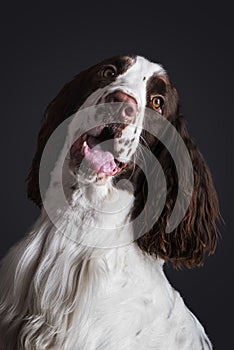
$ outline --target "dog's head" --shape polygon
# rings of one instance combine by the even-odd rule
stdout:
[[[142,229],[143,235],[137,241],[140,248],[150,254],[162,257],[166,260],[171,260],[178,267],[182,262],[189,266],[201,264],[206,251],[213,252],[216,246],[217,236],[216,222],[219,216],[218,204],[209,171],[201,155],[192,141],[186,129],[184,120],[179,111],[178,95],[161,65],[153,63],[140,56],[121,56],[106,60],[80,73],[72,81],[65,85],[56,98],[49,104],[41,130],[39,134],[37,148],[28,179],[28,195],[37,205],[42,206],[39,184],[39,170],[41,157],[46,144],[54,130],[65,120],[76,112],[95,106],[92,116],[93,123],[97,122],[97,126],[85,128],[83,133],[73,140],[69,152],[71,168],[74,173],[83,169],[82,177],[87,176],[88,181],[94,183],[104,183],[111,180],[115,185],[118,179],[127,178],[133,183],[135,202],[131,215],[134,220],[144,208],[149,193],[152,189],[148,187],[146,176],[139,166],[135,165],[135,160],[143,158],[141,145],[146,146],[158,160],[163,170],[167,184],[165,205],[159,217],[150,229],[145,229],[146,223],[142,220]],[[149,128],[144,128],[149,110],[171,123],[182,139],[188,151],[193,167],[194,184],[190,202],[183,218],[173,232],[166,233],[166,227],[176,202],[179,182],[177,170],[170,152],[155,134],[150,132]],[[148,172],[157,181],[152,162],[147,162]],[[153,204],[144,220],[153,219],[155,208]],[[154,118],[153,113],[149,118]]]

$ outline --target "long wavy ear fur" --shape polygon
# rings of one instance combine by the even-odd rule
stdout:
[[[189,152],[193,167],[194,179],[194,186],[191,201],[188,210],[180,223],[174,231],[170,233],[166,233],[166,227],[177,197],[178,179],[176,169],[172,158],[166,148],[158,141],[154,140],[155,145],[154,153],[163,168],[167,183],[167,194],[165,206],[159,219],[150,230],[136,241],[141,249],[149,254],[161,257],[166,261],[172,262],[175,267],[180,267],[183,265],[190,267],[202,265],[205,257],[206,253],[211,254],[215,251],[219,234],[218,233],[217,226],[220,216],[217,196],[215,191],[210,172],[205,162],[203,157],[192,140],[187,130],[183,116],[180,113],[180,109],[176,90],[168,82],[167,91],[170,96],[172,110],[168,111],[166,116],[180,134]],[[147,186],[145,178],[136,199],[145,202],[146,200]],[[147,139],[147,135],[143,136]]]
[[[73,80],[65,85],[59,93],[52,101],[48,106],[46,110],[41,129],[39,133],[37,143],[37,147],[28,176],[27,181],[28,185],[27,189],[28,197],[32,200],[39,206],[41,206],[41,198],[39,186],[39,168],[42,155],[45,146],[49,138],[53,132],[58,126],[62,122],[76,112],[80,105],[83,103],[87,96],[83,92],[87,90],[87,95],[91,92],[87,89],[81,89],[87,83],[85,77],[89,76],[88,75],[88,70],[86,70],[77,75]]]

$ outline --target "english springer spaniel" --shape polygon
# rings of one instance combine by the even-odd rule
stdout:
[[[199,321],[187,308],[178,292],[173,289],[163,271],[164,262],[170,262],[177,268],[182,266],[191,267],[202,265],[205,255],[215,252],[218,235],[216,224],[219,218],[218,202],[209,171],[202,156],[188,134],[183,117],[180,113],[178,95],[163,67],[139,56],[121,56],[106,60],[82,72],[64,86],[57,96],[48,106],[38,139],[37,147],[28,178],[28,195],[41,209],[41,215],[28,235],[10,251],[1,263],[0,314],[0,349],[5,350],[23,349],[28,350],[150,350],[203,350],[212,349],[212,345]]]

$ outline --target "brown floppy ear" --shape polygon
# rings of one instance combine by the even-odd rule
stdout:
[[[47,107],[40,131],[38,137],[36,150],[29,173],[27,179],[27,189],[28,197],[33,201],[41,208],[42,203],[39,186],[39,168],[42,155],[44,149],[47,142],[49,138],[53,132],[65,119],[69,117],[78,110],[89,94],[94,92],[87,88],[86,87],[87,83],[90,69],[80,73],[70,82],[66,84],[54,99]]]
[[[179,267],[183,265],[190,267],[202,265],[206,253],[210,254],[215,252],[218,236],[217,223],[220,218],[217,196],[214,188],[210,172],[205,162],[203,157],[190,137],[186,127],[184,119],[179,110],[176,91],[173,89],[171,97],[175,110],[168,111],[167,117],[171,122],[181,136],[188,150],[193,166],[194,183],[191,201],[187,211],[179,225],[175,228],[173,232],[166,233],[166,228],[176,201],[178,185],[178,176],[175,165],[171,156],[166,148],[157,139],[155,148],[153,152],[159,161],[163,169],[167,184],[167,193],[165,206],[160,217],[149,232],[145,233],[137,242],[140,248],[149,254],[163,258],[166,261],[171,261],[175,267]],[[138,196],[142,199],[146,198],[147,186],[146,181],[141,187],[143,192]]]

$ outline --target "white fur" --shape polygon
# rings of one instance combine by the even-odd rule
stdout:
[[[6,266],[9,278],[1,288],[1,294],[4,298],[1,303],[1,312],[7,308],[7,317],[1,322],[9,324],[15,315],[19,315],[11,326],[15,326],[21,322],[21,318],[26,316],[28,320],[21,333],[22,349],[58,349],[65,350],[80,349],[85,350],[108,349],[117,350],[134,349],[187,350],[210,349],[211,345],[198,321],[187,309],[178,293],[170,285],[163,272],[163,261],[147,257],[140,252],[135,243],[111,249],[104,249],[88,247],[78,243],[79,237],[86,233],[87,225],[99,225],[98,218],[91,217],[87,211],[87,206],[81,206],[79,189],[75,196],[80,204],[72,203],[76,211],[70,210],[64,214],[62,220],[58,219],[61,230],[55,229],[43,212],[30,235],[11,251],[2,267]],[[112,189],[107,197],[99,198],[100,205],[112,195]],[[82,212],[87,213],[84,224],[80,219]],[[10,331],[14,340],[14,328],[6,327]],[[12,349],[10,343],[4,345],[3,349]],[[24,301],[24,294],[29,291],[28,299]],[[56,334],[56,342],[52,347],[51,342]],[[106,222],[106,226],[113,225],[113,221]],[[27,310],[30,302],[30,314]],[[86,232],[81,232],[83,226]],[[9,309],[10,304],[15,308]],[[98,229],[96,233],[101,234]]]
[[[143,254],[133,240],[133,229],[128,215],[133,205],[134,198],[131,192],[114,188],[110,178],[103,186],[93,183],[80,183],[80,187],[72,192],[67,192],[69,205],[61,208],[51,208],[53,215],[53,224],[49,219],[47,213],[44,209],[29,235],[11,250],[2,263],[1,274],[4,278],[0,288],[0,335],[5,339],[0,345],[2,350],[12,350],[18,332],[17,327],[23,323],[18,339],[18,349],[31,350],[162,350],[206,350],[212,348],[203,328],[193,314],[188,310],[179,294],[170,285],[163,272],[163,261]],[[109,92],[123,86],[136,97],[140,108],[138,122],[142,125],[146,81],[155,72],[163,69],[159,66],[151,63],[139,56],[136,63],[104,92]],[[53,173],[47,196],[54,193],[63,155],[63,151]],[[68,170],[68,163],[66,159],[64,166],[67,178],[64,183],[68,188],[75,179]],[[92,95],[85,104],[89,104],[91,99],[96,100]]]

